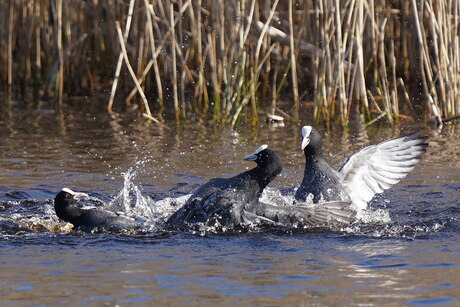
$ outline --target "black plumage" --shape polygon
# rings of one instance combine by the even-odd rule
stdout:
[[[115,231],[134,230],[138,229],[142,226],[132,218],[114,213],[106,210],[98,209],[83,209],[77,206],[77,200],[88,197],[88,195],[84,193],[75,192],[67,188],[63,188],[55,197],[55,210],[56,214],[60,219],[73,224],[75,228],[86,231],[91,231],[95,229],[111,231]]]
[[[305,155],[306,161],[303,180],[295,194],[295,199],[299,202],[305,202],[311,193],[314,203],[322,201],[351,201],[355,210],[360,211],[366,208],[368,202],[377,194],[381,193],[404,178],[415,166],[420,160],[420,156],[425,153],[428,146],[427,137],[414,133],[365,147],[351,156],[338,171],[334,170],[322,156],[322,138],[318,131],[310,126],[303,126],[302,131],[302,149]]]
[[[202,223],[213,225],[217,223],[223,226],[234,226],[246,223],[247,219],[245,212],[254,213],[260,197],[264,189],[282,170],[282,163],[277,153],[266,145],[262,145],[252,154],[245,157],[244,160],[253,161],[257,163],[257,167],[230,178],[215,178],[210,180],[195,191],[183,207],[177,211],[168,219],[167,224],[178,227]]]

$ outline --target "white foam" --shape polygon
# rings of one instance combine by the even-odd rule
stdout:
[[[126,173],[122,173],[124,180],[123,186],[115,198],[107,205],[108,209],[115,212],[119,211],[132,216],[143,219],[150,223],[155,223],[162,222],[184,205],[190,195],[186,195],[175,198],[169,198],[169,197],[156,201],[150,197],[143,195],[140,187],[133,182],[137,174],[137,172],[130,168]]]

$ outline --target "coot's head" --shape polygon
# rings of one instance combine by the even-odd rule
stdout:
[[[257,148],[255,152],[244,157],[244,160],[249,161],[255,161],[259,168],[267,169],[271,172],[277,175],[282,172],[282,164],[280,159],[278,155],[275,151],[268,147],[269,146],[265,144]]]
[[[55,200],[55,209],[58,210],[58,208],[62,207],[66,207],[75,203],[77,200],[82,199],[89,197],[89,195],[85,193],[75,192],[68,188],[64,188],[56,195]]]
[[[302,134],[302,137],[301,148],[307,156],[308,155],[314,155],[321,154],[322,150],[322,139],[320,134],[316,129],[311,126],[303,126],[301,130]]]

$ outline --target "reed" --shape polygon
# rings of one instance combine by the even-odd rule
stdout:
[[[63,5],[62,0],[56,0],[56,12],[57,18],[56,16],[57,40],[57,46],[59,62],[59,67],[57,79],[58,98],[58,102],[59,106],[62,106],[63,91],[64,83],[64,54],[62,42],[62,15]]]
[[[12,53],[13,47],[13,29],[15,16],[14,9],[14,0],[9,0],[9,6],[8,25],[7,54],[7,83],[8,101],[10,105],[12,98],[13,75],[13,51]]]
[[[382,121],[395,126],[402,120],[434,121],[439,127],[444,121],[460,116],[460,60],[459,39],[460,5],[458,0],[412,0],[408,1],[360,0],[292,0],[286,1],[228,0],[133,0],[122,2],[113,0],[93,1],[71,0],[0,0],[0,94],[10,100],[23,100],[31,104],[37,100],[48,100],[61,105],[74,96],[99,95],[109,111],[123,112],[135,105],[145,117],[159,124],[169,117],[179,123],[189,120],[214,122],[234,126],[241,120],[255,124],[267,116],[277,115],[296,122],[313,117],[318,124],[329,126],[339,121],[346,128],[355,112],[363,114],[368,126]]]
[[[109,112],[112,112],[112,109],[115,96],[122,66],[123,60],[123,52],[124,51],[120,50],[118,59],[115,71],[115,76],[112,84],[112,88],[110,97],[108,103],[108,107],[107,107]],[[126,25],[125,30],[123,37],[123,44],[125,44],[127,40],[130,31],[131,25],[132,16],[135,2],[135,0],[130,0],[130,2],[128,12],[128,17],[126,21]]]
[[[289,0],[289,37],[290,45],[289,43],[292,78],[293,104],[294,104],[293,111],[293,115],[294,119],[299,120],[299,92],[298,88],[297,67],[297,61],[296,54],[297,54],[294,41],[294,34],[293,5],[292,0]]]

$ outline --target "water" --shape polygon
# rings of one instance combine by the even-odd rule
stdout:
[[[289,125],[283,128],[271,128],[263,124],[256,128],[239,127],[235,133],[219,126],[193,124],[162,131],[135,118],[113,119],[105,115],[96,116],[67,109],[64,117],[47,111],[31,113],[3,112],[0,118],[0,303],[8,305],[81,305],[88,306],[111,305],[231,305],[335,305],[342,304],[367,305],[393,304],[436,305],[460,305],[460,281],[460,126],[447,126],[442,131],[424,130],[430,137],[430,147],[422,162],[407,178],[371,203],[373,223],[355,225],[341,230],[313,232],[272,230],[235,234],[168,232],[162,230],[159,223],[177,209],[197,186],[216,176],[231,176],[254,166],[241,158],[265,142],[278,151],[284,164],[284,171],[271,185],[264,198],[272,201],[278,197],[289,197],[301,180],[303,168],[299,126]],[[91,194],[87,205],[99,206],[140,216],[152,222],[148,231],[135,234],[88,233],[71,231],[71,226],[59,220],[54,214],[53,197],[64,186]],[[325,152],[333,165],[338,167],[351,153],[365,145],[399,135],[399,131],[391,129],[370,130],[352,129],[348,135],[335,131],[325,136]],[[414,131],[414,127],[404,126],[404,133]]]

